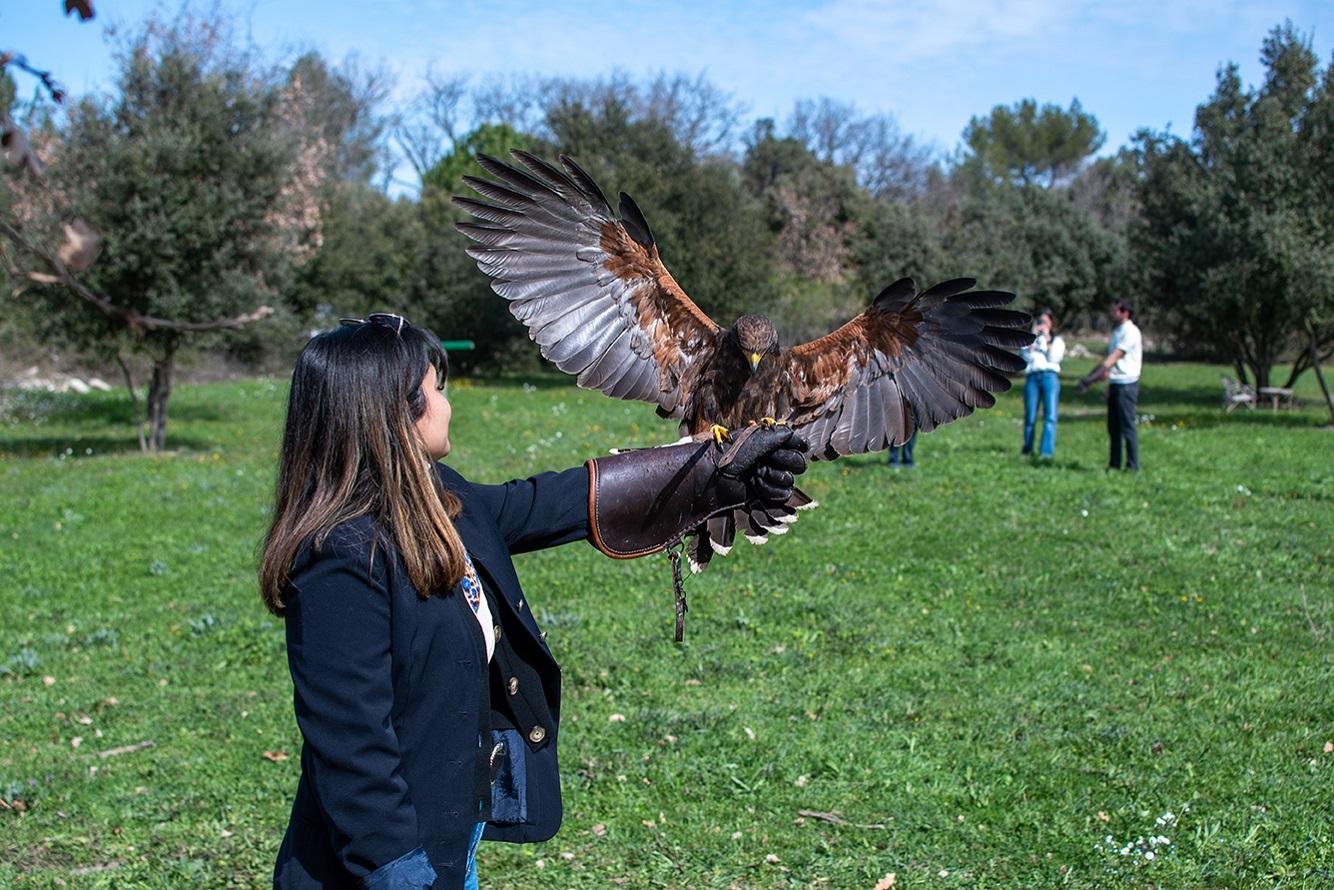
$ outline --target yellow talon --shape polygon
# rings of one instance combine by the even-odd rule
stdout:
[[[712,424],[710,432],[716,444],[720,446],[730,437],[730,433],[728,429],[718,424]]]
[[[771,427],[781,425],[784,423],[772,417],[766,416],[761,419],[761,424],[767,427]]]

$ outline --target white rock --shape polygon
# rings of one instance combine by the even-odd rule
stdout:
[[[86,381],[87,385],[93,389],[100,391],[111,391],[111,386],[99,377],[91,377]]]

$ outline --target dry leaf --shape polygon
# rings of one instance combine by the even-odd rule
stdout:
[[[86,21],[94,17],[94,12],[92,4],[92,0],[65,0],[65,12],[67,16],[72,12],[77,11],[81,21]]]
[[[289,759],[289,755],[287,752],[279,750],[280,751],[264,751],[261,756],[265,759],[274,762],[281,762]]]
[[[894,872],[888,873],[874,885],[873,890],[891,890],[896,884],[897,878]]]
[[[72,272],[77,274],[89,268],[99,253],[102,239],[97,229],[81,217],[77,217],[63,226],[64,240],[57,252],[58,259]]]
[[[606,835],[607,831],[605,824],[599,823],[592,826],[592,833],[597,837],[602,837]]]
[[[1334,742],[1328,741],[1323,745],[1323,753],[1334,753]]]
[[[36,177],[44,176],[43,166],[32,151],[25,134],[9,119],[7,114],[0,112],[0,144],[3,148],[5,159],[12,166],[19,169],[25,168]]]

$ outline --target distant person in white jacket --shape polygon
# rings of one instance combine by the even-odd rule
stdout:
[[[1124,443],[1125,459],[1124,469],[1132,472],[1140,469],[1137,438],[1137,404],[1143,357],[1142,334],[1133,321],[1134,306],[1129,300],[1118,300],[1112,307],[1113,330],[1106,358],[1079,382],[1080,393],[1105,376],[1109,382],[1107,402],[1108,407],[1107,422],[1109,437],[1109,470],[1120,470],[1122,466],[1122,447]]]
[[[1050,309],[1042,309],[1037,314],[1033,329],[1035,341],[1020,353],[1027,362],[1024,396],[1024,425],[1022,455],[1032,455],[1039,405],[1043,414],[1043,425],[1039,448],[1039,458],[1051,459],[1054,454],[1060,387],[1060,365],[1065,353],[1065,342],[1055,331],[1054,315]]]

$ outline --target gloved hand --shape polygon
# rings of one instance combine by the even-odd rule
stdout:
[[[1078,392],[1082,394],[1087,391],[1090,386],[1102,379],[1103,375],[1103,367],[1097,366],[1088,374],[1079,381],[1077,386]]]
[[[719,484],[727,491],[728,500],[774,504],[785,503],[792,494],[795,476],[805,472],[808,446],[803,438],[786,425],[748,427],[732,435],[724,445],[718,461]]]
[[[714,440],[630,451],[587,461],[590,474],[589,520],[591,541],[600,551],[620,559],[656,553],[716,514],[749,505],[762,506],[782,504],[793,495],[793,476],[804,471],[806,443],[787,426],[750,426],[731,435],[720,447]]]

